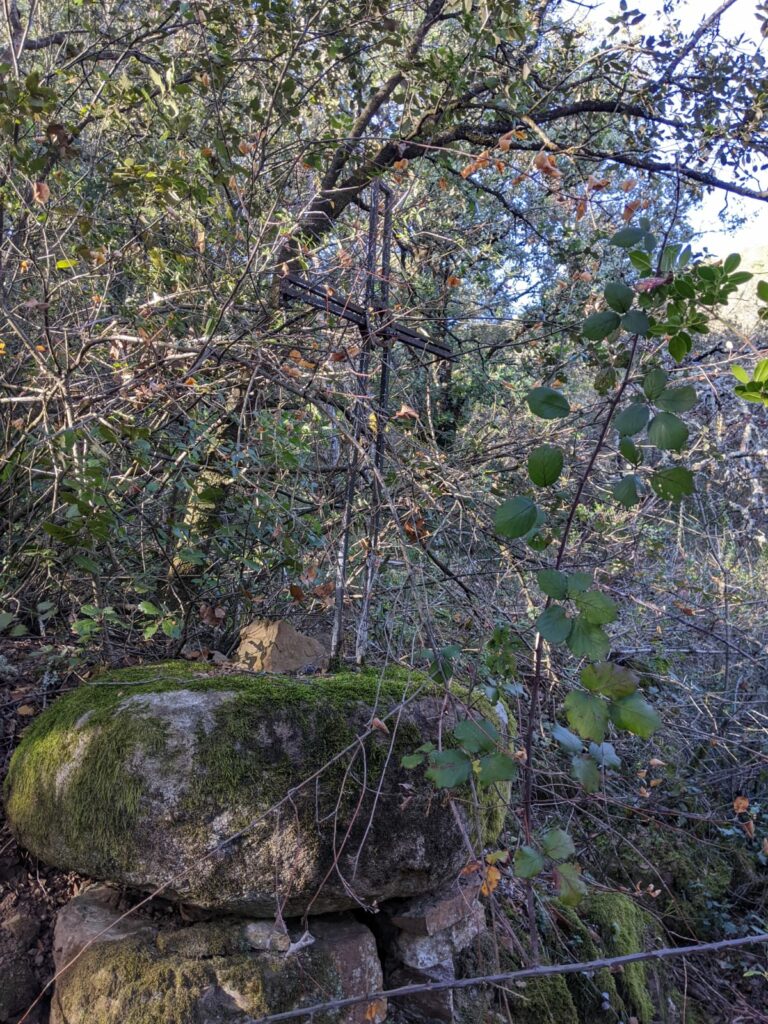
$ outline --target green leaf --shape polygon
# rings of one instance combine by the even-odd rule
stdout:
[[[694,387],[688,385],[679,387],[667,388],[657,397],[655,404],[661,409],[669,413],[680,412],[686,412],[693,408],[697,402],[697,395]]]
[[[458,722],[453,730],[453,735],[463,748],[468,751],[474,753],[493,750],[499,739],[499,733],[493,723],[483,717],[479,722],[468,718]]]
[[[570,753],[580,753],[583,746],[582,740],[568,729],[556,723],[551,730],[552,738],[565,750]]]
[[[753,380],[762,383],[768,380],[768,359],[761,359],[756,365],[753,375]]]
[[[638,479],[636,475],[632,474],[623,477],[612,485],[612,493],[615,499],[625,507],[630,508],[639,503],[640,499],[637,488],[637,483]]]
[[[682,332],[669,339],[668,348],[670,355],[680,364],[691,349],[692,343],[689,337]]]
[[[515,852],[514,861],[514,872],[517,877],[525,879],[530,879],[535,877],[540,874],[544,867],[544,860],[540,853],[530,846],[523,845]]]
[[[746,283],[752,279],[754,275],[751,272],[742,271],[730,275],[729,284],[734,285],[740,285]]]
[[[505,537],[514,539],[523,536],[537,523],[538,509],[532,500],[523,496],[518,496],[507,501],[497,509],[494,522],[496,532]]]
[[[768,281],[762,280],[757,283],[757,288],[756,288],[758,297],[764,302],[768,302]]]
[[[15,621],[16,617],[14,613],[6,612],[0,612],[0,632],[1,632],[8,628],[9,625]]]
[[[572,625],[572,621],[565,614],[561,606],[557,605],[552,605],[543,612],[536,620],[536,627],[539,633],[548,641],[553,644],[559,644],[565,641],[570,633]]]
[[[533,450],[527,460],[529,476],[531,480],[536,486],[545,487],[554,484],[558,479],[562,471],[564,461],[562,449],[556,446],[544,445]]]
[[[94,574],[98,574],[100,571],[99,565],[92,559],[83,555],[73,555],[73,561],[78,567],[83,569],[87,572]]]
[[[77,266],[78,262],[77,258],[70,258],[68,259],[63,259],[57,260],[55,265],[57,269],[71,269]]]
[[[648,429],[648,439],[658,448],[664,450],[681,450],[688,440],[689,432],[685,423],[672,413],[660,412],[650,423]]]
[[[637,249],[629,254],[629,258],[632,265],[644,275],[650,275],[652,270],[651,258],[647,253]]]
[[[583,739],[592,740],[598,743],[603,741],[608,722],[608,704],[599,697],[577,690],[572,690],[567,694],[563,706],[570,725]]]
[[[603,662],[596,665],[585,666],[580,673],[581,683],[591,692],[600,694],[614,700],[623,698],[632,694],[637,690],[639,680],[635,673],[624,667],[611,662]]]
[[[621,321],[621,326],[626,332],[643,336],[647,336],[650,330],[651,326],[650,320],[644,311],[637,309],[633,309],[624,315]]]
[[[564,905],[572,907],[577,906],[587,891],[587,887],[581,877],[580,870],[576,864],[566,863],[557,866],[555,873],[559,889],[559,898]]]
[[[592,314],[583,321],[581,333],[586,339],[598,341],[602,340],[609,336],[612,332],[619,328],[621,321],[620,317],[614,312],[607,310]]]
[[[750,377],[741,365],[733,365],[731,372],[741,383],[745,384],[749,383]],[[768,282],[763,282],[768,289]]]
[[[589,748],[590,754],[597,762],[601,766],[608,769],[617,769],[621,767],[621,760],[616,753],[613,744],[604,741],[601,745],[591,743]]]
[[[543,386],[532,389],[528,394],[526,400],[530,410],[535,415],[544,419],[553,419],[562,418],[568,415],[570,411],[569,403],[562,393],[550,387]]]
[[[575,854],[575,845],[567,832],[559,828],[552,828],[542,836],[541,841],[542,849],[546,856],[555,861],[564,861]]]
[[[148,625],[143,631],[143,635],[144,639],[148,640],[152,638],[158,631],[160,627],[160,622],[155,622]]]
[[[567,645],[574,655],[578,657],[587,657],[593,660],[599,660],[607,656],[610,649],[610,640],[601,627],[585,620],[582,615],[573,620],[572,628],[567,640]]]
[[[145,614],[154,616],[162,614],[161,610],[156,607],[151,601],[143,601],[138,604],[138,610]]]
[[[607,303],[614,311],[622,314],[627,312],[631,307],[634,300],[634,291],[622,282],[617,281],[608,283],[604,290],[604,296]]]
[[[568,596],[571,597],[588,589],[592,586],[593,580],[591,573],[577,571],[572,573],[568,574],[567,579]]]
[[[643,379],[643,390],[646,396],[650,401],[654,401],[664,390],[667,384],[668,376],[664,370],[660,369],[655,369],[648,372]]]
[[[591,590],[574,596],[573,600],[587,622],[597,625],[602,625],[615,621],[617,614],[617,608],[615,602],[607,595],[599,591]]]
[[[433,751],[429,756],[430,766],[424,774],[439,788],[451,788],[461,785],[469,780],[471,772],[471,760],[462,750],[453,750]]]
[[[634,466],[639,466],[643,460],[643,454],[642,450],[638,448],[636,444],[627,437],[622,437],[619,442],[619,451],[624,458]]]
[[[723,269],[726,274],[730,274],[737,269],[741,262],[741,258],[739,254],[734,253],[726,257],[723,264]]]
[[[423,753],[415,753],[405,755],[401,758],[400,763],[401,767],[408,769],[415,768],[423,763],[426,755]]]
[[[642,738],[647,739],[660,727],[661,721],[656,711],[638,692],[610,704],[610,716],[616,726]]]
[[[599,791],[601,782],[597,764],[592,757],[584,755],[572,757],[572,773],[574,777],[588,793],[593,793]]]
[[[614,420],[613,425],[620,435],[631,436],[640,432],[645,426],[649,417],[649,411],[648,406],[643,403],[635,402],[625,408]]]
[[[683,497],[694,493],[694,480],[692,472],[683,467],[669,467],[656,471],[651,478],[651,486],[656,494],[664,500],[679,501]]]
[[[560,600],[565,599],[567,595],[567,578],[565,574],[553,569],[543,569],[538,572],[537,577],[538,584],[543,593],[552,598]]]
[[[490,785],[498,782],[511,781],[517,777],[518,766],[516,761],[510,756],[501,752],[495,752],[484,756],[479,760],[479,772],[478,781],[480,785]]]
[[[620,230],[613,235],[608,243],[614,246],[624,248],[629,248],[641,242],[645,234],[642,229],[630,227],[627,227]]]

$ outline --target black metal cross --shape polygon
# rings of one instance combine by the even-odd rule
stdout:
[[[371,404],[368,393],[369,363],[374,341],[378,341],[382,350],[371,481],[372,501],[369,524],[363,603],[357,629],[355,659],[359,665],[363,662],[367,645],[370,604],[377,574],[381,500],[381,475],[384,461],[385,429],[391,371],[390,352],[393,343],[398,342],[442,360],[452,360],[450,348],[394,321],[388,308],[392,227],[392,191],[379,180],[371,185],[367,247],[365,299],[362,305],[346,297],[335,294],[295,274],[288,274],[280,280],[281,296],[285,302],[300,301],[358,326],[363,339],[355,371],[358,392],[351,419],[353,435],[342,519],[342,534],[337,556],[333,629],[331,643],[331,666],[338,667],[342,656],[344,603],[353,508],[360,468],[360,443],[366,420],[366,404]],[[379,233],[380,196],[384,196],[382,229]],[[380,271],[376,272],[380,247],[381,251]]]

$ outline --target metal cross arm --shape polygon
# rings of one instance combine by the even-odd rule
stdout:
[[[412,329],[386,318],[390,312],[383,303],[374,302],[372,308],[380,321],[372,325],[370,315],[364,307],[343,296],[332,294],[322,287],[311,283],[296,275],[288,274],[280,280],[281,294],[287,299],[298,300],[316,308],[353,323],[380,338],[400,342],[414,349],[426,352],[442,360],[451,360],[455,358],[448,346],[432,340]]]

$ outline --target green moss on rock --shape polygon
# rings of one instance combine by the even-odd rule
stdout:
[[[332,865],[335,825],[351,852],[359,841],[369,850],[391,850],[390,868],[396,875],[399,852],[415,892],[438,885],[466,854],[445,798],[422,779],[423,768],[409,773],[400,767],[401,757],[434,736],[443,711],[444,689],[422,675],[398,668],[299,678],[213,671],[208,666],[172,662],[114,671],[60,699],[31,726],[14,755],[5,787],[8,818],[18,839],[42,859],[59,866],[145,888],[162,884],[184,864],[203,865],[177,895],[182,899],[243,913],[267,912],[263,901],[250,902],[245,890],[248,873],[268,870],[292,889],[313,887]],[[479,807],[466,810],[468,831],[484,843],[492,843],[502,829],[509,784],[481,791]],[[410,703],[390,721],[390,735],[376,730],[361,743],[356,738],[367,729],[374,714],[383,719],[406,698]],[[403,811],[400,784],[408,781],[421,802]],[[249,834],[242,841],[209,858],[210,850],[245,828]],[[396,878],[381,889],[381,898],[398,895]],[[473,700],[474,707],[493,718],[488,702]],[[403,851],[392,850],[393,820],[401,824],[394,831]],[[366,854],[370,866],[360,872],[369,882],[374,861]],[[447,855],[448,832],[457,840]],[[314,912],[342,908],[330,903]],[[466,698],[466,692],[456,687],[456,698]]]
[[[301,970],[293,959],[267,954],[200,955],[160,950],[139,940],[126,939],[120,942],[98,944],[85,951],[77,964],[58,981],[52,1009],[53,1024],[187,1024],[204,1019],[208,1024],[242,1021],[317,1001],[319,991],[331,999],[341,994],[340,980],[330,956],[324,952],[310,949],[302,954]],[[330,1012],[316,1019],[327,1024],[341,1019]]]

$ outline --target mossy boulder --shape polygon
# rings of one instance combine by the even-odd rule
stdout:
[[[375,671],[302,679],[207,673],[184,662],[119,671],[60,699],[31,726],[12,759],[5,790],[8,820],[18,840],[46,863],[145,890],[163,887],[164,896],[223,912],[270,917],[278,905],[284,916],[325,913],[433,891],[456,876],[468,858],[466,838],[490,842],[500,830],[507,792],[496,786],[486,791],[479,809],[467,801],[450,802],[416,771],[400,768],[401,757],[422,743],[449,734],[460,712],[431,681],[399,669],[384,676]],[[374,718],[389,721],[389,732],[377,728],[361,743]]]
[[[256,952],[248,946],[246,921],[231,919],[160,929],[149,921],[131,917],[133,934],[127,934],[118,922],[104,935],[102,929],[119,916],[99,892],[87,893],[72,900],[58,915],[56,927],[56,968],[59,973],[51,1005],[51,1024],[248,1024],[257,1018],[321,1002],[382,990],[382,974],[373,934],[363,925],[347,917],[317,920],[312,923],[313,942],[289,953]],[[315,1020],[328,1024],[382,1022],[386,1016],[385,1000],[316,1015]]]

